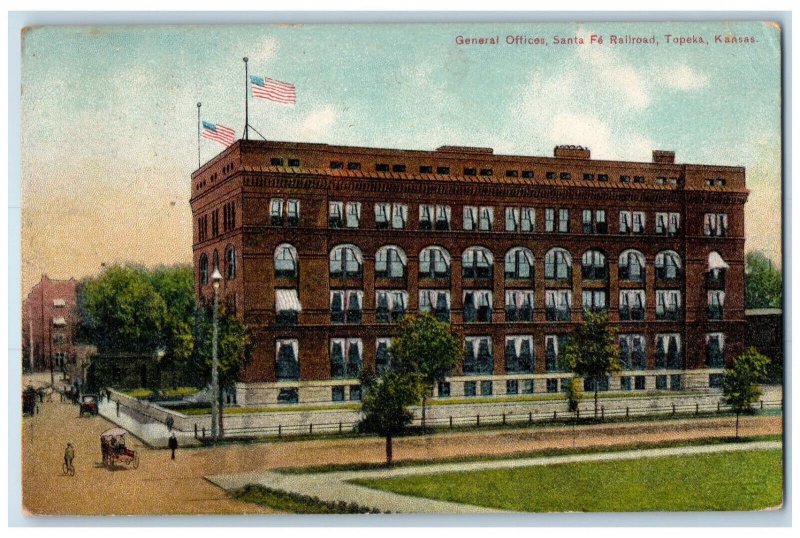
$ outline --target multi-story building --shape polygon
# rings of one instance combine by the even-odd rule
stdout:
[[[27,370],[39,371],[46,370],[65,371],[71,361],[75,361],[75,331],[78,320],[76,302],[77,281],[73,278],[66,280],[54,280],[43,274],[41,279],[31,290],[23,301],[22,308],[23,367]]]
[[[559,370],[559,353],[587,310],[606,310],[618,330],[624,371],[600,385],[603,390],[685,390],[719,385],[722,367],[741,351],[746,331],[743,299],[745,172],[741,167],[676,164],[674,152],[654,151],[652,163],[592,160],[588,148],[556,146],[553,158],[497,155],[489,148],[441,146],[435,152],[240,140],[192,174],[193,251],[198,300],[208,300],[214,295],[210,276],[216,266],[222,274],[220,297],[251,328],[254,346],[237,388],[238,404],[259,404],[327,402],[361,398],[357,375],[362,367],[386,368],[397,319],[406,314],[427,311],[448,322],[464,342],[464,362],[436,389],[436,397],[475,396],[559,392],[568,376]]]

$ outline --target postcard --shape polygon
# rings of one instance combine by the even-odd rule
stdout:
[[[497,513],[764,511],[783,508],[783,411],[781,26],[771,21],[705,22],[472,23],[323,25],[41,26],[24,30],[21,68],[21,285],[22,510],[27,516],[66,515]]]

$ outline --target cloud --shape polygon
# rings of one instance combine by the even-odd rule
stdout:
[[[273,36],[265,38],[253,48],[253,52],[250,54],[249,59],[253,66],[256,69],[265,64],[270,62],[275,58],[279,44],[277,40]]]
[[[702,89],[709,86],[710,78],[707,74],[694,70],[686,64],[670,66],[662,71],[661,81],[666,87],[677,90],[690,91]]]
[[[301,120],[295,132],[301,140],[326,140],[330,139],[330,130],[337,118],[337,113],[332,105],[326,105],[311,112]]]

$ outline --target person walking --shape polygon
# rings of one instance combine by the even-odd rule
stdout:
[[[178,446],[177,438],[176,437],[174,432],[173,432],[170,437],[168,442],[168,446],[171,450],[171,459],[175,461],[175,452]]]
[[[65,451],[64,456],[65,470],[66,474],[74,474],[73,460],[75,456],[75,451],[73,446],[71,442],[68,442]]]

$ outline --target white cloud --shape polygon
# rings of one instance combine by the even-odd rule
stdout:
[[[711,78],[706,74],[695,70],[684,64],[671,66],[662,71],[661,80],[665,86],[673,89],[687,91],[702,89],[708,87]]]
[[[295,132],[299,139],[304,140],[326,140],[330,139],[330,132],[333,125],[337,118],[337,113],[332,105],[326,105],[311,112],[301,120]]]
[[[257,69],[261,68],[264,64],[271,62],[275,58],[278,47],[278,41],[273,37],[264,38],[253,50],[255,51],[250,54],[249,59],[253,68]]]

